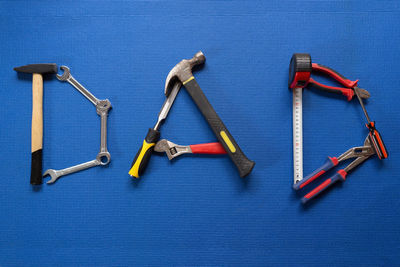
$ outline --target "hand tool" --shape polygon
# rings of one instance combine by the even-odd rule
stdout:
[[[107,99],[103,100],[99,100],[77,81],[70,73],[70,69],[65,66],[59,67],[65,72],[61,75],[57,74],[57,78],[61,81],[66,81],[68,82],[88,99],[96,108],[96,113],[100,116],[101,120],[101,127],[100,150],[95,159],[81,164],[60,170],[48,169],[42,176],[50,175],[52,179],[47,182],[47,184],[54,183],[59,177],[79,171],[92,167],[100,165],[107,165],[111,160],[111,156],[107,149],[107,120],[109,109],[113,108],[112,107],[110,101]]]
[[[388,156],[388,152],[379,132],[376,130],[375,125],[375,121],[371,121],[363,103],[363,101],[360,95],[360,88],[354,86],[354,90],[357,97],[362,108],[368,123],[366,125],[370,132],[369,133],[370,140],[373,145],[379,159],[386,159]]]
[[[313,87],[317,89],[346,96],[348,101],[352,99],[355,94],[354,89],[358,84],[358,80],[352,81],[348,79],[333,69],[323,65],[315,63],[312,63],[312,73],[321,72],[319,73],[324,73],[331,77],[338,82],[346,87],[344,88],[324,85],[316,81],[311,77],[309,78],[307,86]],[[370,93],[366,90],[359,88],[359,94],[361,98],[370,98]]]
[[[226,152],[222,145],[219,142],[201,144],[191,145],[186,146],[178,145],[165,139],[162,139],[155,144],[154,151],[157,152],[165,152],[169,160],[171,160],[176,157],[186,153],[197,154],[226,154]]]
[[[32,64],[14,68],[15,71],[19,72],[28,73],[32,73],[32,114],[31,137],[31,157],[32,155],[31,164],[31,172],[30,183],[33,185],[38,185],[42,184],[42,158],[43,136],[43,74],[52,74],[57,73],[57,65],[52,63],[47,63],[45,64]]]
[[[303,88],[307,85],[312,71],[311,58],[310,54],[298,53],[293,55],[290,62],[289,71],[289,87],[293,92],[293,130],[293,162],[294,180],[294,184],[295,184],[303,179],[303,144],[302,101],[302,92]]]
[[[136,155],[131,165],[131,168],[128,174],[132,177],[138,178],[142,175],[145,170],[147,166],[152,153],[156,142],[159,140],[160,136],[159,128],[165,120],[168,114],[181,87],[181,83],[176,82],[174,85],[172,90],[166,94],[167,97],[159,113],[157,122],[154,127],[149,129],[147,134],[144,140],[142,145]]]
[[[328,160],[319,168],[305,178],[301,181],[293,185],[293,189],[297,190],[301,189],[323,175],[324,173],[338,165],[342,161],[352,158],[357,158],[344,168],[336,172],[336,174],[326,180],[307,194],[302,198],[302,204],[307,202],[335,183],[340,180],[345,181],[347,175],[350,171],[373,155],[377,153],[377,152],[371,144],[369,136],[367,136],[364,142],[364,146],[358,147],[354,147],[350,149],[338,157],[328,157]]]
[[[231,159],[238,169],[240,177],[244,177],[251,173],[255,163],[247,158],[238,145],[224,124],[211,105],[193,76],[192,71],[192,67],[205,63],[205,55],[200,51],[191,59],[185,59],[178,63],[168,74],[165,84],[165,93],[167,96],[173,86],[178,80],[182,83],[208,123],[218,140],[222,145]]]
[[[333,93],[345,95],[348,101],[352,99],[355,93],[353,88],[357,86],[358,80],[352,81],[346,78],[336,71],[323,65],[311,62],[311,58],[309,54],[294,54],[292,57],[289,69],[289,88],[293,89],[293,148],[294,170],[294,184],[302,180],[303,176],[303,163],[302,118],[302,89],[309,86],[325,91]],[[316,73],[318,72],[326,74],[347,88],[336,87],[324,85],[316,81],[311,77],[311,73]],[[362,98],[369,98],[370,96],[369,91],[359,88],[358,87],[359,96]]]

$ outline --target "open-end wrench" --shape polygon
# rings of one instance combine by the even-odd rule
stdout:
[[[100,150],[96,157],[96,159],[80,164],[60,170],[48,169],[42,176],[50,175],[51,179],[46,183],[50,184],[55,182],[59,177],[76,172],[89,168],[100,165],[106,165],[111,161],[111,156],[107,149],[107,122],[108,112],[110,108],[112,108],[110,101],[107,99],[103,100],[99,100],[77,81],[73,77],[70,73],[69,67],[63,66],[59,67],[65,72],[61,75],[57,74],[57,78],[61,81],[68,81],[72,85],[80,92],[91,102],[95,105],[97,114],[101,117],[101,135]]]
[[[97,104],[101,101],[98,99],[92,94],[74,78],[70,73],[70,69],[66,66],[61,66],[60,69],[64,71],[62,75],[56,75],[58,80],[63,81],[67,81],[81,93],[90,101],[97,107]]]
[[[51,184],[55,182],[59,177],[63,176],[83,170],[96,166],[101,165],[106,165],[110,162],[111,158],[110,153],[108,152],[101,152],[97,155],[96,159],[80,164],[74,166],[59,170],[50,169],[46,170],[43,176],[49,175],[51,176],[51,180],[47,181],[47,184]]]
[[[107,122],[108,112],[110,108],[112,108],[110,101],[108,99],[102,100],[98,99],[83,86],[71,75],[70,70],[67,66],[61,66],[60,68],[65,72],[61,75],[56,75],[60,81],[67,81],[91,102],[95,105],[97,114],[101,117],[101,145],[100,152],[108,153],[107,150]]]

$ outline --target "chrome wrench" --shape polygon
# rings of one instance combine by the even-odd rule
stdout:
[[[46,183],[50,184],[55,182],[59,177],[76,172],[96,166],[101,165],[107,165],[111,160],[111,156],[107,149],[107,122],[108,112],[110,108],[112,108],[110,101],[107,99],[103,100],[99,100],[77,81],[70,73],[69,67],[64,66],[59,67],[65,72],[61,75],[57,74],[57,78],[61,81],[67,81],[81,93],[91,102],[95,105],[97,114],[101,117],[101,135],[100,150],[96,157],[96,159],[80,164],[60,170],[49,169],[44,172],[43,176],[50,175],[51,179]]]

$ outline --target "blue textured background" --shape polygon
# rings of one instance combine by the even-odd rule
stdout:
[[[6,1],[0,0],[0,86],[2,103],[0,108],[2,185],[0,189],[0,266],[84,266],[169,265],[194,266],[199,265],[251,266],[274,265],[303,266],[340,265],[400,265],[399,134],[400,3],[396,1],[143,1]],[[293,52],[309,52],[315,62],[330,66],[352,79],[360,79],[359,85],[372,93],[366,107],[382,133],[391,157],[382,163],[375,157],[350,174],[346,182],[334,188],[307,207],[303,207],[292,189],[292,98],[287,86],[289,60]],[[109,116],[109,149],[113,159],[108,167],[97,167],[62,178],[51,187],[45,184],[35,191],[29,183],[30,162],[31,79],[19,79],[12,67],[35,62],[52,62],[69,66],[73,75],[98,98],[109,98],[113,106]],[[132,159],[149,127],[153,126],[164,99],[163,90],[165,78],[170,69],[183,58],[188,58],[201,49],[207,57],[206,66],[194,74],[208,98],[246,154],[257,163],[251,176],[242,181],[228,157],[185,156],[170,163],[165,156],[154,156],[145,175],[137,184],[127,175]],[[93,106],[72,87],[53,78],[44,83],[44,168],[62,168],[93,159],[98,152],[100,121]],[[324,163],[326,156],[338,156],[350,147],[362,145],[367,132],[363,125],[364,117],[357,102],[313,90],[304,92],[304,175]],[[161,135],[181,145],[215,141],[215,138],[185,90],[181,90],[163,128]]]

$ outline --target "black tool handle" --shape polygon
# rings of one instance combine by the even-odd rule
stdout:
[[[42,149],[40,149],[33,152],[32,151],[31,157],[32,155],[31,164],[31,171],[30,184],[33,185],[38,185],[42,184]]]
[[[142,145],[136,155],[132,163],[131,168],[129,172],[129,175],[138,178],[142,175],[146,168],[150,159],[152,153],[154,149],[155,143],[159,140],[160,136],[160,132],[156,130],[150,128],[144,140]]]
[[[240,177],[244,177],[248,175],[252,170],[256,162],[249,160],[241,150],[239,146],[231,135],[228,130],[211,105],[196,81],[193,77],[187,82],[183,83],[184,87],[185,87],[207,121],[216,136],[236,166],[239,172]]]

